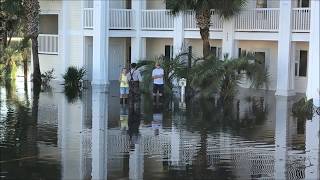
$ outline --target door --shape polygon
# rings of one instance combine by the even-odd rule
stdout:
[[[125,49],[123,44],[121,43],[110,43],[109,50],[109,69],[109,80],[111,81],[118,80],[121,70],[124,66],[125,60]]]

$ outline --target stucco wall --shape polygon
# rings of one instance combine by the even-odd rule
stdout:
[[[168,45],[173,45],[173,41],[172,39],[156,38],[147,38],[146,41],[146,47],[147,47],[146,51],[146,55],[147,59],[151,59],[157,57],[158,57],[165,54],[165,46]]]
[[[269,89],[271,90],[275,90],[276,89],[277,79],[277,61],[278,47],[278,43],[274,41],[239,41],[238,47],[241,48],[242,51],[245,50],[248,52],[266,52],[266,60],[265,64],[270,74],[269,80],[270,79]],[[243,84],[244,87],[248,87],[250,85],[248,84]]]
[[[198,57],[202,57],[203,47],[203,43],[201,39],[186,39],[185,41],[186,47],[191,46],[192,46],[192,52],[193,56]],[[222,47],[222,41],[220,40],[210,40],[210,46],[221,47]]]

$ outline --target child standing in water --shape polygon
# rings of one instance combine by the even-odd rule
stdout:
[[[119,78],[120,86],[120,103],[123,104],[127,103],[128,96],[129,92],[129,86],[127,78],[127,69],[125,68],[123,68]]]

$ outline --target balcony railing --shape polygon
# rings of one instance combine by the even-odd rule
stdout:
[[[134,11],[131,9],[110,9],[110,29],[134,29],[134,20],[133,22]]]
[[[237,32],[238,31],[268,31],[273,32],[278,31],[279,27],[279,9],[275,8],[256,8],[258,9],[246,10],[242,11],[236,18],[235,27]]]
[[[83,19],[84,17],[83,22],[84,20],[83,24],[84,28],[89,29],[93,28],[93,8],[84,8],[83,11]]]
[[[197,26],[195,14],[195,12],[190,10],[191,11],[186,11],[184,14],[184,29],[187,30],[198,30],[199,28]],[[211,10],[211,21],[210,30],[221,31],[223,27],[223,23],[222,19],[218,15],[214,13],[214,10]]]
[[[141,19],[142,27],[140,27],[144,30],[173,30],[174,26],[174,18],[171,14],[170,10],[142,10],[141,15],[142,13]]]
[[[40,34],[38,37],[38,49],[39,53],[46,54],[58,54],[58,47],[59,40],[58,42],[59,37],[58,35],[48,34]]]
[[[292,31],[295,32],[309,32],[310,30],[310,19],[311,15],[310,8],[294,8],[292,14]]]

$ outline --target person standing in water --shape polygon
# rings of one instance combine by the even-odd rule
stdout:
[[[157,101],[157,95],[159,92],[159,100],[161,103],[164,91],[164,70],[163,70],[158,62],[156,62],[155,66],[156,68],[152,71],[153,87],[153,94],[155,104]]]
[[[137,64],[136,63],[132,63],[131,66],[131,68],[128,74],[127,75],[127,79],[129,82],[129,101],[133,103],[136,103],[140,101],[140,93],[139,84],[142,80],[142,78],[140,72],[137,68]]]
[[[119,78],[120,86],[120,103],[123,104],[127,103],[128,96],[129,92],[129,84],[127,78],[127,69],[125,68],[123,68]]]

